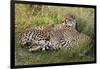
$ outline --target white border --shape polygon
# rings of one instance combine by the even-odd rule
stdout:
[[[0,69],[9,69],[10,67],[9,68],[10,64],[10,36],[9,38],[10,34],[10,0],[0,0]],[[68,69],[66,68],[70,69],[68,68],[73,69],[81,69],[79,68],[84,69],[98,69],[100,62],[100,53],[99,55],[100,51],[100,45],[99,47],[100,43],[100,38],[99,40],[100,36],[99,37],[100,33],[100,0],[33,0],[35,1],[50,2],[62,3],[77,4],[93,5],[97,5],[97,13],[98,11],[97,16],[97,34],[98,36],[97,41],[98,39],[97,44],[97,64],[91,64],[77,65],[62,66],[45,67],[40,68],[42,67],[36,68],[38,69],[52,69],[50,68],[54,69],[56,68],[57,69]],[[32,0],[25,0],[28,1],[34,1]]]

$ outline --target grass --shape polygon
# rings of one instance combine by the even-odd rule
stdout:
[[[49,24],[56,24],[61,23],[62,20],[64,15],[70,13],[74,14],[75,16],[76,14],[77,24],[78,31],[83,33],[87,35],[92,38],[93,38],[95,33],[94,32],[94,9],[92,8],[85,8],[69,7],[65,7],[49,6],[45,6],[41,5],[37,6],[38,5],[19,4],[16,4],[15,7],[15,64],[17,65],[21,65],[38,64],[43,64],[56,63],[77,62],[92,61],[94,60],[93,51],[92,49],[91,52],[86,54],[81,55],[81,53],[88,50],[89,45],[89,41],[87,40],[86,40],[83,36],[81,41],[80,39],[80,43],[79,47],[76,47],[76,46],[70,49],[69,48],[65,48],[57,51],[52,51],[36,52],[28,52],[27,49],[21,48],[20,43],[19,45],[19,41],[20,33],[22,32],[26,29],[32,27],[43,26],[47,26]],[[91,54],[92,51],[92,56]]]
[[[16,63],[16,65],[27,65],[32,64],[30,65],[35,64],[43,64],[56,63],[61,63],[74,62],[80,62],[84,61],[82,62],[87,61],[93,61],[94,59],[89,56],[84,56],[86,57],[83,56],[79,57],[74,55],[74,56],[69,57],[69,56],[66,51],[64,54],[64,51],[61,51],[55,52],[56,51],[52,52],[41,52],[31,53],[24,51],[20,52],[22,51],[19,49],[21,51],[17,53],[17,54],[15,54],[19,56],[16,57],[17,58]],[[19,53],[21,54],[18,55],[18,54]],[[61,53],[63,52],[63,54]]]

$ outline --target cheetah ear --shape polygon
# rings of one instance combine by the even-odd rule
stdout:
[[[75,15],[71,15],[72,18],[75,19],[76,19],[76,16]]]
[[[64,18],[69,17],[74,18],[72,19],[76,19],[76,15],[72,13],[70,14],[71,13],[67,14],[64,16]]]

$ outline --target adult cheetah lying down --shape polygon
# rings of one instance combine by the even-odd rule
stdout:
[[[87,44],[87,46],[91,46],[90,44],[91,44],[92,39],[88,36],[82,33],[79,33],[76,28],[76,19],[74,15],[69,14],[65,16],[63,22],[64,23],[53,25],[48,25],[48,26],[41,29],[39,28],[40,29],[36,28],[38,29],[35,28],[26,30],[22,33],[21,38],[21,45],[28,48],[28,51],[39,51],[43,50],[41,51],[50,50],[57,50],[62,48],[66,48],[77,47],[81,46],[82,43],[79,43],[83,41],[83,44]],[[89,48],[91,47],[87,47]]]

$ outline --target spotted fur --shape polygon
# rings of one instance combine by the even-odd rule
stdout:
[[[77,31],[76,26],[76,19],[74,15],[66,15],[64,18],[63,23],[54,25],[49,25],[45,27],[41,28],[43,29],[39,28],[36,28],[25,30],[26,31],[22,33],[21,38],[21,44],[22,46],[30,48],[27,50],[31,51],[35,51],[42,50],[42,51],[49,50],[61,49],[63,47],[67,47],[65,48],[69,47],[76,46],[78,45],[81,38],[81,36],[82,34]],[[86,37],[86,34],[85,37],[87,38],[89,37]]]
[[[45,27],[40,28],[42,27],[37,27],[25,30],[26,31],[22,32],[21,37],[21,43],[22,47],[26,47],[29,48],[29,51],[34,51],[43,50],[41,51],[49,50],[53,50],[54,48],[53,49],[53,44],[51,43],[50,38],[51,34],[49,34],[53,32],[51,32],[54,26],[53,24],[51,25],[49,25]]]

